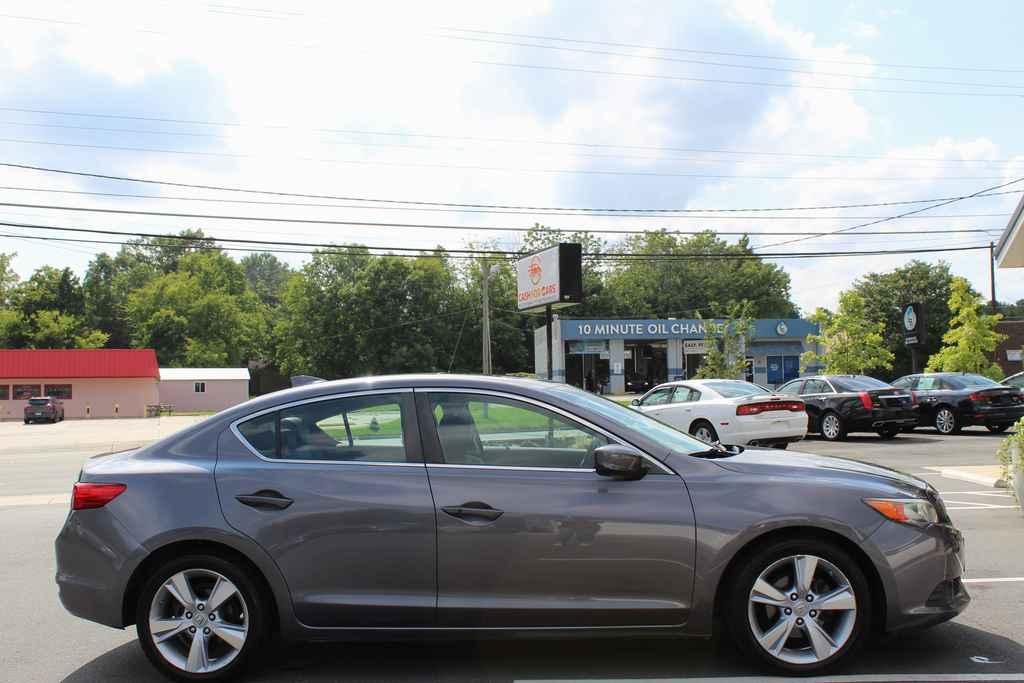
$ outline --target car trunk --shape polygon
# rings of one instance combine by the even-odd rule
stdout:
[[[1019,406],[1022,402],[1022,395],[1020,390],[1012,388],[1003,388],[998,388],[985,389],[971,393],[971,397],[975,402],[994,406]]]

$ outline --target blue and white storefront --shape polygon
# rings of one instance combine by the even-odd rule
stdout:
[[[604,385],[612,394],[639,391],[664,381],[691,377],[697,372],[708,347],[721,333],[722,321],[687,319],[571,319],[555,316],[552,333],[553,376],[555,380],[595,390]],[[750,338],[745,340],[746,378],[763,385],[776,387],[800,374],[800,356],[805,350],[806,335],[818,332],[815,324],[803,319],[756,319]],[[547,378],[547,352],[545,327],[535,329],[535,372],[539,378]]]

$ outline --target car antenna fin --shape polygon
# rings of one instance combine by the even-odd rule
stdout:
[[[290,378],[292,388],[293,387],[299,387],[316,383],[325,382],[326,380],[322,378],[308,375],[297,375]]]

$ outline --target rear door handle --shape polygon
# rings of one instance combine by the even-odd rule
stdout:
[[[287,509],[294,501],[273,490],[261,490],[253,494],[236,496],[236,500],[245,505],[259,509]]]
[[[458,506],[454,506],[442,507],[442,511],[451,516],[461,519],[477,519],[489,521],[497,520],[503,513],[503,511],[495,509],[488,504],[476,501],[471,501]]]

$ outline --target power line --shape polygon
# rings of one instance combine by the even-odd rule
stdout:
[[[191,243],[180,247],[187,249],[217,248],[233,251],[310,254],[318,252],[301,250],[229,247],[218,246],[215,242],[225,242],[232,244],[320,247],[319,251],[328,253],[361,254],[360,250],[394,250],[402,253],[392,254],[371,254],[418,258],[500,258],[517,259],[523,257],[523,252],[499,250],[461,249],[444,249],[439,252],[419,248],[296,242],[215,237],[197,238],[185,235],[139,232],[125,232],[96,228],[80,228],[9,222],[0,222],[0,226],[73,232],[81,232],[162,239]],[[622,263],[639,262],[668,262],[702,260],[744,260],[824,258],[854,256],[916,254],[971,251],[989,249],[988,244],[984,245],[930,248],[882,249],[855,251],[749,253],[670,252],[666,253],[616,252],[585,252],[584,257],[596,260]],[[18,235],[6,235],[10,237],[57,241],[90,243],[94,240]],[[108,242],[122,245],[147,246],[131,242]]]
[[[125,215],[136,215],[211,220],[224,220],[281,223],[411,229],[510,232],[529,232],[530,228],[472,225],[383,222],[244,215],[230,215],[108,208],[10,202],[0,202],[1,207]],[[622,234],[641,234],[660,231],[658,229],[644,230],[628,230],[590,229],[582,227],[554,228],[545,226],[546,230],[563,233],[584,232]],[[710,231],[725,235],[746,235],[755,236],[761,234],[823,236],[834,232],[740,232],[734,231],[726,232]],[[939,234],[964,233],[990,233],[997,229],[949,229],[934,231]],[[931,231],[909,230],[862,234],[880,234],[884,235],[917,234]],[[689,231],[665,230],[669,234],[701,234],[708,231]]]
[[[1020,90],[1024,85],[1015,84],[996,84],[956,81],[943,81],[937,80],[827,72],[799,69],[718,62],[704,60],[668,57],[656,55],[641,55],[610,51],[539,44],[465,36],[439,35],[435,37],[451,40],[457,40],[491,44],[533,48],[568,52],[669,62],[696,65],[820,76],[875,80],[924,84],[1012,89]]]
[[[606,149],[625,149],[649,151],[794,158],[940,162],[961,163],[1014,163],[1015,157],[985,160],[947,159],[940,157],[894,157],[870,155],[766,151],[760,150],[738,150],[640,145],[633,145],[551,140],[537,140],[497,137],[454,135],[418,132],[316,127],[298,127],[290,125],[145,116],[136,115],[0,106],[0,111],[83,118],[113,119],[233,128],[253,128],[269,130],[303,130],[320,133],[432,139],[511,144],[516,145],[528,144]],[[206,137],[214,134],[186,131],[179,134]]]
[[[604,217],[624,217],[614,214],[559,212],[511,211],[504,210],[458,209],[431,207],[377,206],[370,207],[354,204],[334,204],[217,198],[105,192],[19,186],[0,186],[1,190],[64,194],[101,197],[242,204],[246,205],[311,207],[320,208],[345,208],[365,210],[391,210],[425,212],[506,214],[531,216],[540,215]],[[693,220],[736,220],[753,221],[778,220],[861,220],[886,217],[882,216],[759,216],[758,217],[691,214],[676,216],[659,216],[655,214],[632,214],[628,217],[683,218]],[[929,214],[928,219],[952,219],[994,217],[1005,218],[1009,213],[994,213],[966,214]],[[635,231],[621,230],[595,230],[587,228],[588,232],[630,233]],[[721,234],[750,234],[747,232],[717,232]],[[509,231],[529,231],[522,228],[508,228]],[[671,231],[682,234],[691,234],[684,231]],[[643,233],[649,230],[642,229],[634,232]],[[1002,232],[1003,227],[991,229]],[[980,232],[990,232],[986,228]],[[704,231],[692,231],[696,234]],[[762,232],[757,234],[770,234]]]
[[[321,158],[297,156],[290,157],[270,156],[254,154],[95,144],[9,138],[0,138],[1,143],[63,147],[112,151],[122,151],[224,158],[263,159],[288,159],[294,161],[348,165],[437,169],[463,171],[480,171],[506,173],[525,173],[612,176],[685,178],[706,179],[814,181],[841,182],[866,180],[875,181],[932,181],[993,180],[1003,176],[947,176],[936,178],[905,176],[804,176],[685,173],[658,171],[635,171],[600,169],[521,168],[442,163],[398,162]]]
[[[893,220],[924,212],[936,208],[954,203],[974,196],[978,196],[991,191],[997,191],[1008,186],[1024,182],[1024,176],[1011,181],[983,189],[966,197],[950,199],[930,206],[924,207],[893,216],[855,225],[829,232],[827,235],[832,235],[849,232],[864,227],[868,227]],[[758,248],[762,249],[794,243],[810,239],[816,236],[806,236],[790,240],[764,245]]]
[[[721,150],[704,150],[692,149],[690,153],[708,155],[742,155],[779,157],[749,162],[759,164],[787,164],[804,157],[814,160],[819,158],[884,160],[888,163],[896,162],[917,164],[909,168],[929,168],[935,164],[954,164],[1001,165],[1015,161],[1011,159],[961,159],[931,158],[904,158],[879,156],[778,154],[767,152],[740,152]],[[223,141],[234,140],[231,136],[205,132],[140,129],[21,121],[0,121],[0,125],[66,130],[199,138]],[[587,158],[633,160],[645,160],[657,162],[684,162],[702,164],[748,163],[744,160],[705,158],[701,156],[662,156],[592,153],[572,151],[573,158]],[[322,137],[317,140],[330,144],[389,149],[438,151],[438,147],[430,145],[376,142],[361,140],[343,140]],[[600,145],[524,140],[517,144],[625,148],[632,146]],[[344,132],[344,134],[385,135],[389,133],[370,131]],[[469,141],[511,143],[509,140],[468,138]],[[443,139],[468,139],[455,136],[428,136]],[[465,151],[458,147],[440,148],[457,152]],[[654,148],[670,152],[672,148]],[[407,137],[418,137],[415,133]]]
[[[693,54],[701,54],[794,62],[816,63],[930,70],[1003,73],[1024,73],[1023,69],[951,66],[933,65],[922,65],[846,60],[810,59],[797,57],[690,49],[674,47],[656,46],[617,42],[576,39],[557,37],[441,26],[440,29],[460,32],[544,40],[580,44],[585,44],[665,51]]]
[[[196,184],[62,169],[10,162],[0,162],[0,166],[42,172],[127,182],[162,185],[172,187],[304,198],[375,203],[402,204],[413,206],[436,206],[468,208],[595,212],[632,214],[638,212],[664,214],[770,212],[826,210],[879,207],[916,204],[1014,194],[1020,194],[1023,190],[1018,190],[937,198],[882,202],[793,207],[755,208],[703,208],[697,209],[619,208],[556,207],[497,204],[461,203],[415,200],[402,200],[264,190],[203,184]]]
[[[475,64],[513,68],[612,76],[718,84],[797,89],[801,89],[888,94],[955,96],[968,97],[1024,97],[1022,94],[1008,93],[912,90],[856,87],[846,87],[803,84],[704,78],[616,71],[515,63],[481,60],[471,60]]]

